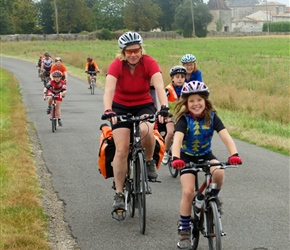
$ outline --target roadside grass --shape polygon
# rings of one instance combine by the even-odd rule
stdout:
[[[47,218],[40,203],[41,192],[31,150],[30,151],[29,140],[26,130],[27,126],[26,111],[22,103],[21,96],[18,89],[18,83],[11,73],[5,70],[0,68],[0,88],[1,118],[0,122],[1,150],[0,154],[1,158],[0,173],[0,216],[1,220],[0,227],[0,249],[25,249],[29,250],[42,249],[40,250],[50,249],[47,237]]]
[[[290,56],[289,51],[290,41],[289,36],[265,36],[261,37],[178,39],[166,39],[144,40],[144,46],[146,53],[154,57],[162,69],[165,86],[170,82],[169,71],[172,66],[179,64],[181,56],[186,53],[193,53],[197,58],[198,65],[203,75],[203,80],[210,88],[212,101],[218,111],[224,110],[226,112],[219,112],[230,133],[236,137],[283,154],[290,155],[290,141],[289,137],[290,125],[289,105],[290,87],[289,73],[290,69]],[[47,51],[54,57],[61,56],[70,73],[86,82],[86,76],[84,72],[85,63],[88,56],[93,57],[99,65],[101,72],[97,78],[98,87],[104,88],[105,80],[105,75],[110,63],[116,56],[118,49],[116,41],[47,41],[5,42],[1,44],[3,55],[21,58],[35,63],[40,55]],[[281,136],[282,140],[278,140]]]

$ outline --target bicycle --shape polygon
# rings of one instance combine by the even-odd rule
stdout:
[[[87,72],[90,76],[90,86],[91,94],[94,95],[94,90],[96,86],[96,82],[93,76],[93,74],[95,74],[98,72],[94,71],[89,71]]]
[[[117,118],[119,122],[128,122],[132,123],[133,127],[130,134],[130,146],[128,158],[128,170],[125,179],[124,189],[125,203],[125,210],[120,210],[112,211],[112,218],[116,219],[119,221],[124,220],[126,216],[126,212],[129,211],[130,216],[133,218],[135,214],[135,209],[138,205],[139,215],[139,221],[140,231],[143,235],[145,233],[146,225],[146,194],[152,194],[151,189],[148,184],[148,179],[146,166],[145,161],[145,154],[141,144],[140,132],[139,125],[141,122],[148,121],[154,123],[156,119],[156,114],[145,116],[134,116],[129,113],[126,115],[118,115]],[[106,120],[106,116],[102,114],[102,120]]]
[[[165,164],[164,162],[163,165],[167,165],[170,173],[173,178],[176,178],[178,176],[179,172],[179,170],[173,167],[172,167],[171,163],[172,161],[172,157],[171,146],[170,148],[167,153],[168,153],[168,160]],[[162,136],[165,141],[166,133],[167,135],[166,127],[166,123],[161,124],[157,121],[156,120],[155,126],[158,130],[159,132]]]
[[[45,88],[47,84],[50,80],[50,76],[49,71],[43,71],[42,74],[42,78],[41,78],[43,82],[44,86]],[[44,74],[44,78],[43,80],[43,76]]]
[[[217,197],[211,194],[211,190],[216,188],[216,183],[212,183],[212,176],[210,172],[210,167],[215,166],[220,166],[219,169],[234,168],[238,168],[238,165],[231,165],[227,162],[223,162],[213,163],[208,161],[201,163],[195,163],[191,162],[187,164],[185,168],[180,171],[182,172],[193,171],[196,173],[195,184],[195,195],[192,204],[192,210],[193,214],[191,218],[191,228],[190,232],[191,246],[193,250],[196,250],[198,246],[200,233],[208,239],[209,250],[218,250],[222,249],[221,237],[226,235],[222,228],[221,215],[218,209]],[[198,172],[205,172],[205,180],[199,187],[198,176]]]
[[[58,122],[58,118],[56,116],[56,102],[55,98],[57,97],[61,97],[61,95],[49,94],[51,95],[47,95],[52,97],[52,101],[50,114],[50,118],[52,126],[52,132],[54,133],[57,129]],[[46,95],[44,95],[44,100],[46,100]]]

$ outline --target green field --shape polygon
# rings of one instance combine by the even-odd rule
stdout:
[[[154,57],[159,64],[163,74],[165,85],[169,83],[169,69],[173,66],[180,63],[180,59],[183,54],[190,53],[196,55],[198,65],[203,74],[203,81],[209,86],[213,102],[229,131],[235,137],[284,154],[290,155],[290,146],[289,139],[290,135],[289,96],[289,64],[290,60],[289,49],[289,36],[265,36],[261,37],[225,38],[216,38],[148,40],[144,39],[144,46],[146,53]],[[98,86],[103,88],[105,80],[105,74],[110,63],[118,52],[117,41],[42,41],[20,42],[5,42],[1,43],[3,56],[12,56],[35,62],[44,51],[48,51],[53,57],[60,56],[71,74],[85,80],[84,68],[87,56],[93,57],[99,65],[101,73],[98,77]]]

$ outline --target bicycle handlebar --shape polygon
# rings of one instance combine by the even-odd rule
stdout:
[[[97,71],[87,71],[87,74],[93,74],[97,73]]]
[[[128,113],[125,115],[116,115],[118,123],[119,122],[130,122],[134,123],[137,122],[148,121],[152,123],[154,123],[156,119],[157,113],[156,114],[152,114],[145,116],[133,116],[132,114]],[[108,119],[106,115],[104,113],[101,117],[102,120],[104,120]]]
[[[197,163],[191,162],[186,164],[186,167],[181,170],[183,170],[187,171],[188,170],[192,170],[196,172],[200,172],[201,171],[206,172],[210,167],[215,166],[220,166],[220,169],[233,168],[238,168],[238,165],[233,165],[228,162],[211,162],[207,161],[202,163]]]

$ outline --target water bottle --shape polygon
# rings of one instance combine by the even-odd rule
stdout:
[[[197,194],[197,195],[195,199],[195,212],[198,217],[200,216],[200,214],[202,207],[204,203],[204,195],[202,194]]]

